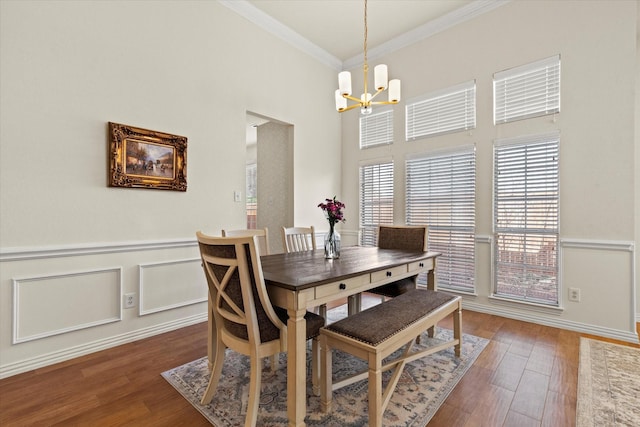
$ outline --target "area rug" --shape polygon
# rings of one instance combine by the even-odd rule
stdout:
[[[456,358],[452,347],[407,364],[384,414],[383,425],[388,426],[425,426],[487,344],[489,340],[464,333],[460,359]],[[206,356],[161,374],[166,380],[216,427],[244,425],[248,397],[249,375],[249,358],[227,349],[221,378],[211,404],[203,406],[199,403],[208,383],[209,375]],[[308,379],[306,424],[310,426],[337,427],[366,426],[368,421],[367,410],[367,381],[363,380],[334,392],[332,412],[326,414],[321,411],[320,398],[312,394],[310,378]],[[286,409],[287,402],[286,389],[286,354],[280,354],[277,369],[265,367],[262,374],[262,383],[257,426],[287,426]],[[338,371],[340,376],[366,369],[366,363],[346,353],[334,351],[334,376]],[[452,338],[452,331],[440,328],[433,339],[423,334],[419,348]],[[387,372],[383,384],[388,380],[391,372]],[[309,373],[310,355],[308,351],[307,360]]]
[[[578,397],[576,413],[576,427],[597,426],[640,426],[640,349],[585,338],[581,338],[580,345],[580,356],[578,386]]]

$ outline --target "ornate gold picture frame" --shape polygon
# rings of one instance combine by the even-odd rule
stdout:
[[[116,187],[144,188],[181,191],[187,191],[186,165],[187,137],[180,136],[109,122],[109,155],[110,161],[109,186]]]

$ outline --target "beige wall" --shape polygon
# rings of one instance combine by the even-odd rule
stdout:
[[[325,221],[316,204],[340,186],[340,119],[334,111],[332,93],[336,71],[262,30],[216,1],[102,1],[80,2],[56,1],[1,1],[0,6],[0,198],[0,377],[206,319],[204,286],[194,236],[196,230],[219,235],[221,228],[244,227],[245,219],[244,203],[234,203],[233,191],[245,189],[245,118],[248,110],[293,125],[296,221],[319,226]],[[107,125],[109,121],[188,136],[188,192],[107,188]],[[122,294],[137,293],[138,308],[122,309]],[[311,100],[301,109],[300,97]]]
[[[344,195],[347,206],[358,206],[358,164],[380,158],[394,158],[396,203],[395,222],[404,224],[404,162],[407,155],[472,144],[477,148],[477,197],[476,202],[477,249],[476,276],[477,296],[465,296],[465,307],[546,324],[626,339],[636,339],[634,323],[636,314],[634,241],[638,238],[638,139],[634,127],[639,114],[634,93],[638,81],[637,54],[637,2],[633,1],[513,1],[481,16],[381,58],[370,60],[370,67],[383,62],[389,65],[389,74],[402,80],[403,102],[394,108],[394,145],[363,150],[358,150],[358,113],[344,113],[342,122]],[[494,139],[556,131],[560,131],[560,182],[562,311],[504,303],[491,298],[492,180],[492,152]],[[496,126],[492,125],[492,77],[495,72],[525,64],[557,54],[561,55],[562,77],[560,114]],[[477,126],[475,130],[408,142],[404,141],[404,101],[411,98],[473,79],[477,85]],[[582,302],[567,302],[567,287],[579,287],[582,291]],[[354,88],[362,87],[361,70],[353,70]],[[358,222],[351,221],[345,225],[353,229]],[[350,209],[349,218],[357,218],[356,213]]]

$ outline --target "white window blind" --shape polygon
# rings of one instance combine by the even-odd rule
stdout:
[[[360,149],[383,145],[393,144],[393,110],[388,110],[364,116],[360,116]]]
[[[475,147],[468,147],[454,152],[442,153],[407,159],[406,164],[406,223],[412,225],[427,224],[429,233],[428,249],[442,253],[437,262],[437,273],[438,287],[468,291],[475,289]]]
[[[393,224],[393,161],[387,162],[360,166],[360,245],[376,246],[376,242],[378,225],[383,224]]]
[[[502,297],[558,306],[558,259],[557,250],[559,238],[559,182],[558,165],[559,133],[496,141],[494,148],[494,230],[495,294]]]
[[[476,128],[476,88],[475,81],[470,81],[465,83],[434,92],[408,102],[406,106],[406,141],[413,140],[423,137]]]
[[[560,55],[549,58],[494,74],[494,124],[509,122],[516,120],[556,113],[560,111]]]

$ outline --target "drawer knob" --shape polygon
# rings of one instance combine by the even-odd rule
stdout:
[[[392,276],[392,272],[388,271],[387,270],[386,275],[387,277],[391,277]]]
[[[420,268],[424,267],[424,263],[422,262],[421,262],[419,263],[419,267],[422,267]]]
[[[346,284],[344,283],[340,283],[339,285],[339,289],[341,290],[345,290],[346,288]]]

